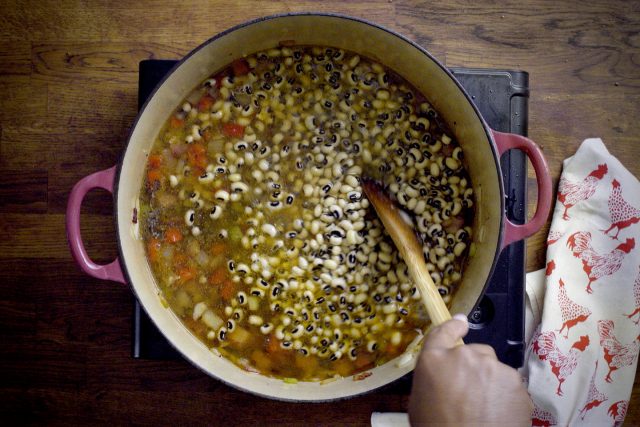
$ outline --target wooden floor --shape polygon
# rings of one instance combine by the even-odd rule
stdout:
[[[329,404],[296,404],[268,401],[229,388],[182,361],[137,361],[130,358],[132,299],[129,287],[86,277],[72,262],[65,239],[64,216],[69,189],[83,176],[118,163],[126,136],[136,115],[138,61],[151,58],[177,59],[220,31],[258,16],[293,11],[332,11],[363,17],[396,30],[422,45],[449,66],[512,68],[529,71],[531,80],[529,135],[544,148],[556,184],[563,159],[573,154],[583,138],[599,136],[635,176],[640,176],[640,1],[438,1],[282,1],[278,2],[230,1],[115,1],[3,0],[0,13],[0,343],[0,422],[11,419],[36,424],[223,424],[258,425],[269,423],[367,425],[371,411],[404,411],[407,405],[406,387],[397,384],[363,397]],[[105,192],[93,192],[84,203],[82,231],[90,253],[96,261],[109,262],[117,253],[110,196]],[[546,228],[528,241],[528,271],[544,267]],[[640,383],[637,376],[626,425],[640,425]]]

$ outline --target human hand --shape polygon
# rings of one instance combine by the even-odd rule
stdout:
[[[468,333],[468,324],[465,315],[456,315],[453,319],[434,328],[426,338],[413,375],[413,384],[409,404],[409,416],[412,426],[427,425],[526,425],[531,426],[532,402],[516,370],[500,362],[492,348],[486,345],[474,344],[456,346],[456,341]]]

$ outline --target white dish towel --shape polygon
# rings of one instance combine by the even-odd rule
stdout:
[[[529,343],[524,365],[520,372],[528,383],[528,389],[535,405],[531,426],[621,425],[626,413],[635,376],[640,339],[640,183],[606,148],[601,139],[585,139],[574,156],[565,160],[548,241],[546,268],[526,275],[527,302],[525,337]],[[408,426],[407,414],[392,414],[372,413],[371,426]]]
[[[528,347],[523,374],[528,376],[528,388],[535,405],[532,425],[620,425],[625,416],[635,376],[640,339],[640,184],[606,148],[601,139],[586,139],[574,156],[565,160],[548,240],[546,269],[526,275],[528,304],[531,311],[530,326],[540,319],[534,330]]]

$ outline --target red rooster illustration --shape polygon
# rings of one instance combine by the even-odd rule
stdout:
[[[551,413],[543,410],[534,404],[534,409],[532,413],[532,427],[549,427],[554,426],[558,424],[555,416]]]
[[[594,193],[598,183],[608,171],[607,164],[601,164],[586,177],[583,181],[575,183],[561,177],[558,190],[558,201],[564,205],[565,209],[563,215],[564,220],[569,220],[568,210],[580,201],[590,198]]]
[[[614,239],[618,240],[618,235],[621,230],[634,224],[640,222],[640,209],[636,208],[630,204],[623,198],[620,184],[615,178],[612,182],[613,188],[608,200],[608,205],[611,218],[611,226],[606,230],[602,230],[606,235],[615,228],[617,228],[616,236],[609,236]]]
[[[551,230],[548,235],[547,242],[547,246],[553,245],[555,243],[561,238],[564,236],[565,232],[561,232],[553,230]]]
[[[635,306],[635,310],[631,313],[626,316],[631,319],[637,315],[640,311],[640,273],[639,273],[635,280],[633,290],[634,294]],[[634,320],[634,323],[637,325],[640,321],[640,317],[639,315],[638,319]]]
[[[618,271],[626,254],[628,254],[635,246],[635,240],[632,238],[619,245],[608,254],[598,254],[591,245],[591,233],[587,232],[576,232],[568,238],[567,245],[572,251],[574,256],[582,260],[583,268],[589,279],[586,291],[592,293],[591,283],[605,276],[611,275]]]
[[[581,354],[590,343],[588,335],[582,336],[572,345],[567,354],[562,353],[556,344],[556,336],[554,331],[547,331],[539,334],[535,339],[533,346],[533,352],[538,355],[541,360],[548,361],[551,367],[551,371],[555,375],[559,382],[556,394],[562,397],[563,393],[561,389],[563,383],[566,379],[575,369]]]
[[[552,260],[548,262],[546,266],[545,273],[546,276],[550,276],[555,269],[556,267],[555,261],[553,260]]]
[[[590,410],[598,406],[602,403],[608,400],[607,396],[600,392],[597,388],[595,382],[596,373],[598,368],[598,361],[596,361],[596,365],[591,379],[588,393],[585,405],[579,412],[582,420],[584,420],[586,413]]]
[[[614,427],[619,427],[623,425],[624,418],[625,418],[628,407],[628,401],[622,400],[612,404],[609,409],[608,413],[614,420]]]
[[[564,282],[560,278],[559,283],[559,288],[558,301],[560,308],[563,322],[562,326],[558,331],[560,334],[566,327],[566,333],[563,337],[568,338],[569,330],[578,323],[586,321],[591,314],[591,311],[587,308],[576,303],[568,297]]]
[[[640,348],[640,335],[632,342],[623,346],[613,334],[614,322],[610,320],[598,320],[598,332],[600,336],[600,342],[601,346],[604,350],[604,360],[608,363],[609,370],[604,380],[612,383],[611,374],[616,370],[633,364]]]

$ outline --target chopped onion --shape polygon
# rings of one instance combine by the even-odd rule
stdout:
[[[198,302],[194,307],[193,312],[193,319],[194,321],[199,319],[203,314],[206,311],[207,307],[206,303],[202,302]]]
[[[166,149],[162,150],[163,159],[167,167],[172,168],[176,165],[177,161],[173,154],[172,150]]]
[[[223,320],[211,310],[207,309],[202,315],[202,320],[206,325],[212,329],[216,330],[220,328],[223,324]]]
[[[259,298],[255,296],[250,296],[247,298],[248,302],[249,310],[254,311],[258,310],[259,306]]]
[[[205,266],[208,264],[209,260],[209,256],[204,251],[200,251],[200,252],[196,258],[196,260],[200,266]]]
[[[169,245],[165,245],[161,253],[163,258],[167,260],[171,260],[173,256],[174,248],[173,246]]]
[[[179,158],[180,156],[186,152],[187,148],[188,148],[186,144],[182,143],[176,143],[171,146],[171,153],[172,153],[174,157]],[[181,171],[182,167],[180,166],[176,169]],[[184,166],[184,162],[182,162],[182,166]]]

